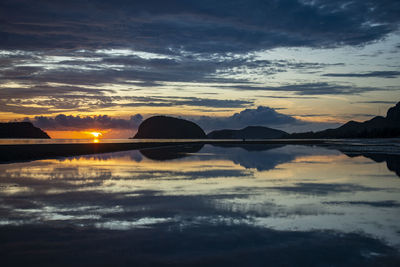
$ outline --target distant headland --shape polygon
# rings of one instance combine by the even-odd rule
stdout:
[[[311,138],[316,139],[328,139],[333,138],[337,139],[346,138],[391,138],[400,137],[400,101],[395,106],[390,108],[387,113],[386,117],[378,116],[366,121],[362,122],[350,121],[339,127],[334,129],[329,129],[322,131],[317,132],[295,133],[290,135],[290,138],[294,138],[307,139]]]
[[[277,139],[286,138],[290,135],[288,133],[283,131],[266,127],[260,126],[249,126],[239,130],[233,130],[229,129],[213,131],[207,134],[208,138],[213,139]]]
[[[49,135],[45,132],[39,128],[35,127],[32,123],[28,122],[10,122],[8,123],[0,123],[0,138],[26,138],[30,139],[31,138],[50,139]]]

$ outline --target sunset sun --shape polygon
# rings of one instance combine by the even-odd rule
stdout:
[[[103,135],[101,134],[103,133],[97,132],[90,132],[90,136],[91,135],[95,138],[97,138]]]

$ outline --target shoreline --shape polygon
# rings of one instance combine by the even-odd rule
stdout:
[[[200,141],[161,142],[148,142],[126,143],[82,143],[60,144],[14,144],[0,145],[0,164],[28,161],[34,160],[55,158],[85,155],[123,151],[131,150],[144,149],[173,146],[200,145],[212,144],[223,145],[236,145],[259,144],[297,144],[310,145],[325,144],[327,140],[251,140],[247,141],[239,140],[220,141],[216,140],[204,140]]]
[[[208,144],[213,145],[230,146],[255,145],[308,145],[331,146],[335,146],[337,142],[344,141],[336,139],[280,139],[258,140],[228,140],[196,140],[186,141],[182,140],[166,141],[156,141],[121,143],[66,143],[44,144],[4,144],[0,145],[0,164],[12,163],[37,160],[95,154],[123,151],[178,146],[205,145]],[[366,146],[362,144],[358,146]],[[353,143],[352,146],[357,146]]]

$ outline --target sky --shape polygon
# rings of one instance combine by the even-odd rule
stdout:
[[[54,138],[86,138],[88,131],[101,131],[104,138],[124,138],[132,136],[143,120],[154,115],[168,115],[189,119],[199,124],[206,132],[223,128],[240,128],[250,125],[262,125],[294,132],[332,128],[350,120],[364,121],[378,115],[385,115],[388,108],[400,100],[400,0],[269,0],[170,1],[154,0],[139,1],[131,0],[96,1],[90,0],[48,1],[2,0],[0,4],[0,121],[30,121],[47,132]]]

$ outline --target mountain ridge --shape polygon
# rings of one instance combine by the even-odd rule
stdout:
[[[214,130],[207,134],[207,137],[211,139],[275,139],[284,138],[290,135],[283,131],[267,127],[261,126],[248,126],[241,129],[236,130],[230,129]]]
[[[351,120],[341,126],[337,128],[314,132],[294,133],[289,136],[289,138],[387,138],[400,137],[400,101],[395,106],[391,107],[387,112],[386,117],[381,116],[377,116],[369,120],[363,122],[359,122]]]

